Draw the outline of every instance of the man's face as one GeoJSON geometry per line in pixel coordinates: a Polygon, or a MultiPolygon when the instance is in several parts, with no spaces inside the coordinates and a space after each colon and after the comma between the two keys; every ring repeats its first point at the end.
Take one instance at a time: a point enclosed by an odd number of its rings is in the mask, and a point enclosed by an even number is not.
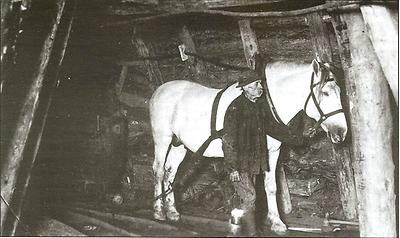
{"type": "Polygon", "coordinates": [[[258,98],[262,95],[263,91],[262,84],[261,85],[261,80],[258,80],[243,86],[243,89],[246,94],[252,98],[258,98]]]}

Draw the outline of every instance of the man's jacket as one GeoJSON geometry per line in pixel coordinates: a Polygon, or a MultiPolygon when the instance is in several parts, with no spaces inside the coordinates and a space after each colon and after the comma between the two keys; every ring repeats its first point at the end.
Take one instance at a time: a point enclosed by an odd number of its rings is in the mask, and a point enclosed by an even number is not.
{"type": "Polygon", "coordinates": [[[247,172],[251,174],[258,174],[262,171],[269,171],[266,135],[269,135],[283,142],[300,146],[303,142],[303,137],[292,134],[287,126],[279,124],[274,118],[265,97],[261,97],[254,103],[247,99],[243,93],[231,103],[226,112],[224,120],[224,132],[222,138],[222,147],[228,172],[236,170],[240,172],[247,172]]]}

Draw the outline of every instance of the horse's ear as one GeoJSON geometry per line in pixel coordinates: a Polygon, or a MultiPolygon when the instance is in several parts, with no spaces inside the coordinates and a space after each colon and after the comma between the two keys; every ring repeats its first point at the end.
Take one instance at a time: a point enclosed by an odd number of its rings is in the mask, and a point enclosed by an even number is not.
{"type": "Polygon", "coordinates": [[[313,70],[314,73],[317,77],[319,75],[320,69],[320,65],[319,63],[315,58],[312,62],[313,70]]]}

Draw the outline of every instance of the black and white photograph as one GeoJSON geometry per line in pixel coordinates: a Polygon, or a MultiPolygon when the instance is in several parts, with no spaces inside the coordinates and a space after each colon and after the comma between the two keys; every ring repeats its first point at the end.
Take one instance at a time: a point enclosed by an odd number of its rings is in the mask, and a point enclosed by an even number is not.
{"type": "Polygon", "coordinates": [[[1,237],[82,237],[399,237],[399,57],[399,0],[1,0],[1,72],[0,76],[1,114],[1,237]]]}

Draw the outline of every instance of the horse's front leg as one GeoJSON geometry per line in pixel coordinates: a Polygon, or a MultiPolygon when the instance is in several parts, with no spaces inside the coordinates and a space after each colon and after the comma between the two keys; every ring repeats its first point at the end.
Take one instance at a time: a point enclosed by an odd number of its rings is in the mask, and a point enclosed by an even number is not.
{"type": "MultiPolygon", "coordinates": [[[[165,165],[164,188],[167,189],[171,187],[176,175],[178,167],[183,160],[187,151],[183,144],[177,147],[171,146],[165,165]]],[[[180,214],[177,210],[175,204],[175,199],[174,192],[172,189],[172,192],[168,193],[165,198],[165,209],[168,220],[173,221],[178,221],[180,218],[180,214]]]]}
{"type": "Polygon", "coordinates": [[[280,218],[277,203],[276,193],[277,193],[276,173],[276,169],[280,150],[279,151],[280,142],[269,137],[268,136],[269,152],[269,159],[270,171],[265,173],[265,179],[264,181],[268,207],[268,218],[271,223],[271,230],[277,233],[282,233],[287,231],[287,228],[280,218]]]}

